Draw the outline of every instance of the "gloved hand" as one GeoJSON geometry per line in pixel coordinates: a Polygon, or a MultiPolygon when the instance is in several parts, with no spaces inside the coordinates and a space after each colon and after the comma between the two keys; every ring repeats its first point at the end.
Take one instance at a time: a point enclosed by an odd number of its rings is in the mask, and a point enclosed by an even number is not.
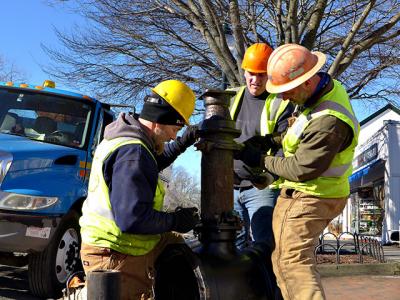
{"type": "Polygon", "coordinates": [[[198,210],[196,207],[192,207],[186,208],[178,207],[175,212],[175,223],[173,227],[173,230],[181,233],[185,233],[188,232],[194,228],[197,223],[199,223],[200,219],[198,212],[198,210]]]}
{"type": "Polygon", "coordinates": [[[279,178],[277,175],[270,172],[269,171],[258,168],[250,168],[244,164],[243,168],[249,173],[249,177],[248,180],[250,180],[253,186],[260,190],[265,188],[271,184],[279,178]]]}
{"type": "Polygon", "coordinates": [[[244,144],[246,145],[250,144],[256,148],[261,150],[265,152],[269,151],[270,149],[275,147],[277,146],[274,140],[274,138],[272,134],[268,134],[264,136],[259,136],[257,135],[250,138],[245,141],[244,144]]]}
{"type": "Polygon", "coordinates": [[[197,136],[196,134],[198,129],[198,125],[197,124],[195,125],[191,125],[187,126],[181,137],[178,137],[177,139],[177,143],[178,143],[180,147],[185,149],[189,147],[195,143],[197,136]]]}
{"type": "Polygon", "coordinates": [[[245,143],[242,148],[241,150],[234,152],[234,159],[243,161],[244,163],[250,167],[259,167],[264,168],[264,160],[263,158],[265,154],[265,151],[260,150],[251,143],[245,143]]]}

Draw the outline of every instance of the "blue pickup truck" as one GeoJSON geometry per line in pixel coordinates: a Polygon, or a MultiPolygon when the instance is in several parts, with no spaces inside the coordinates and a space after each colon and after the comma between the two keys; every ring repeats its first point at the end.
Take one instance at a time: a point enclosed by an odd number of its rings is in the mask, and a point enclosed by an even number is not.
{"type": "Polygon", "coordinates": [[[32,294],[45,298],[55,298],[59,296],[69,276],[82,267],[79,257],[80,239],[78,220],[80,216],[82,203],[87,195],[88,179],[94,150],[101,140],[105,126],[115,118],[108,105],[84,95],[57,89],[52,81],[45,81],[43,85],[16,84],[12,82],[0,82],[0,254],[16,257],[25,257],[28,262],[29,284],[32,294]]]}

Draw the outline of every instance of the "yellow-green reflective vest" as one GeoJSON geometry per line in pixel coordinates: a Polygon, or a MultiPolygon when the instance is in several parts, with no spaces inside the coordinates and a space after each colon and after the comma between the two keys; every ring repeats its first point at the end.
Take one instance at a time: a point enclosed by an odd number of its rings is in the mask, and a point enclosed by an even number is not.
{"type": "MultiPolygon", "coordinates": [[[[146,146],[140,140],[131,138],[121,137],[110,140],[103,140],[96,149],[95,156],[93,160],[88,190],[88,196],[83,205],[82,210],[82,216],[80,219],[82,242],[94,246],[109,248],[124,254],[132,255],[136,256],[145,254],[151,251],[160,239],[160,234],[148,235],[143,235],[123,233],[116,224],[113,215],[109,195],[109,190],[105,182],[102,171],[105,160],[118,148],[124,145],[131,144],[140,144],[154,157],[146,146]]],[[[158,184],[156,189],[153,208],[158,211],[162,210],[165,191],[162,182],[158,179],[158,184]]]]}
{"type": "MultiPolygon", "coordinates": [[[[264,136],[267,134],[273,134],[277,121],[284,111],[289,103],[289,100],[283,100],[279,94],[269,94],[265,102],[264,108],[261,115],[260,124],[260,135],[264,136]]],[[[244,92],[246,87],[244,86],[238,89],[230,108],[230,113],[232,120],[236,121],[237,115],[238,115],[237,110],[241,103],[244,92]]],[[[269,188],[279,188],[279,186],[284,180],[279,179],[269,186],[269,188]]],[[[270,151],[267,153],[270,154],[270,151]]]]}
{"type": "Polygon", "coordinates": [[[325,115],[332,115],[349,125],[352,129],[353,133],[353,139],[350,146],[341,152],[337,153],[327,170],[322,173],[320,177],[310,180],[302,182],[297,182],[285,180],[282,186],[306,193],[324,198],[332,198],[345,197],[349,195],[350,191],[348,178],[352,172],[352,162],[355,148],[357,144],[360,127],[352,108],[347,93],[343,87],[338,81],[334,80],[334,88],[320,99],[311,107],[304,110],[288,130],[282,142],[285,157],[289,157],[294,155],[301,141],[302,134],[312,120],[325,115]]]}
{"type": "MultiPolygon", "coordinates": [[[[265,102],[264,108],[261,115],[260,124],[260,135],[264,136],[267,134],[273,134],[277,121],[281,115],[285,110],[290,101],[284,100],[277,94],[269,94],[265,102]]],[[[240,105],[242,101],[242,97],[244,93],[246,87],[244,86],[239,88],[236,95],[230,108],[230,113],[232,120],[236,121],[237,115],[237,109],[240,105]]]]}

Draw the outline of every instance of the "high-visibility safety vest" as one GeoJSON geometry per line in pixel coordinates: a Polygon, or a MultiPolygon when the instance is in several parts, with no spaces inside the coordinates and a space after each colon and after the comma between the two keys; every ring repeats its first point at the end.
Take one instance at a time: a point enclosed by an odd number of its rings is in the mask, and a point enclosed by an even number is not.
{"type": "MultiPolygon", "coordinates": [[[[289,103],[289,100],[283,100],[280,95],[276,94],[269,94],[265,102],[264,108],[261,115],[260,124],[260,135],[264,136],[267,134],[273,134],[277,121],[284,111],[289,103]]],[[[230,107],[230,113],[232,120],[236,121],[238,113],[237,110],[241,103],[243,99],[243,95],[246,87],[242,85],[237,91],[237,93],[230,107]]],[[[280,182],[281,184],[283,180],[279,179],[269,186],[269,188],[279,188],[280,182]]],[[[270,151],[267,153],[270,154],[270,151]]]]}
{"type": "MultiPolygon", "coordinates": [[[[145,254],[151,251],[160,239],[160,234],[146,235],[123,233],[116,224],[112,211],[108,187],[105,182],[102,169],[105,161],[116,149],[124,145],[131,144],[141,144],[151,155],[154,158],[150,151],[140,140],[131,138],[120,137],[110,140],[103,140],[96,149],[95,156],[92,163],[91,176],[90,174],[88,196],[83,205],[82,210],[82,216],[80,219],[82,242],[94,246],[109,248],[121,253],[136,256],[145,254]]],[[[159,179],[155,194],[153,208],[158,211],[162,210],[165,191],[162,183],[159,179]]]]}
{"type": "Polygon", "coordinates": [[[348,97],[347,93],[341,84],[337,81],[333,79],[334,85],[332,90],[317,101],[317,103],[311,107],[304,110],[288,130],[282,142],[285,157],[289,157],[294,155],[301,141],[302,135],[304,131],[310,123],[312,121],[322,116],[331,115],[341,120],[350,126],[353,132],[353,138],[351,144],[344,150],[336,154],[327,170],[322,173],[320,177],[311,180],[300,182],[285,180],[282,186],[323,198],[336,198],[349,196],[350,188],[348,178],[352,172],[352,162],[356,145],[357,145],[360,126],[356,118],[348,97]]]}
{"type": "MultiPolygon", "coordinates": [[[[269,94],[265,102],[264,108],[261,115],[260,124],[260,132],[261,136],[265,136],[267,134],[273,134],[277,121],[281,115],[285,110],[290,101],[284,100],[276,94],[269,94]]],[[[237,109],[240,105],[243,99],[242,97],[244,93],[246,87],[244,86],[238,89],[236,95],[230,108],[230,113],[232,120],[236,121],[238,113],[237,109]]]]}

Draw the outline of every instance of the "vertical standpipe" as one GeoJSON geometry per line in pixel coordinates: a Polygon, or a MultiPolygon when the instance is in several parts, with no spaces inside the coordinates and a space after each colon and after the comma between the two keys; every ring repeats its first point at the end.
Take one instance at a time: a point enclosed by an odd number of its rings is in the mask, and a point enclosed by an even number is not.
{"type": "MultiPolygon", "coordinates": [[[[230,99],[237,93],[229,91],[212,90],[208,90],[200,97],[204,100],[205,110],[205,115],[198,132],[200,139],[196,146],[202,152],[201,167],[201,205],[202,225],[199,229],[199,239],[205,247],[211,243],[221,241],[230,242],[230,245],[224,245],[233,249],[236,232],[240,227],[240,222],[238,217],[233,215],[233,151],[238,149],[238,145],[232,140],[240,135],[240,131],[235,128],[235,123],[230,116],[229,107],[230,99]]],[[[224,246],[221,244],[216,247],[221,251],[224,246]]],[[[212,246],[214,252],[219,250],[212,246]]]]}
{"type": "Polygon", "coordinates": [[[202,151],[201,168],[201,224],[196,230],[199,234],[201,246],[190,249],[187,245],[181,244],[169,245],[158,258],[156,265],[155,290],[155,299],[160,300],[230,300],[235,299],[258,300],[269,300],[274,298],[268,269],[266,265],[267,259],[262,252],[252,248],[239,253],[235,246],[236,233],[240,228],[240,218],[233,213],[233,153],[240,148],[233,140],[241,134],[230,117],[229,108],[229,101],[236,93],[218,90],[208,90],[202,95],[205,105],[205,120],[201,123],[198,133],[200,140],[195,146],[202,151]]]}
{"type": "Polygon", "coordinates": [[[206,147],[201,147],[202,154],[201,165],[201,205],[203,220],[214,219],[215,215],[233,210],[233,152],[237,147],[233,140],[240,135],[240,131],[235,129],[235,122],[231,119],[229,111],[229,100],[236,92],[230,92],[211,90],[207,90],[202,96],[205,106],[205,117],[200,128],[199,134],[201,138],[198,146],[204,143],[206,147]]]}

